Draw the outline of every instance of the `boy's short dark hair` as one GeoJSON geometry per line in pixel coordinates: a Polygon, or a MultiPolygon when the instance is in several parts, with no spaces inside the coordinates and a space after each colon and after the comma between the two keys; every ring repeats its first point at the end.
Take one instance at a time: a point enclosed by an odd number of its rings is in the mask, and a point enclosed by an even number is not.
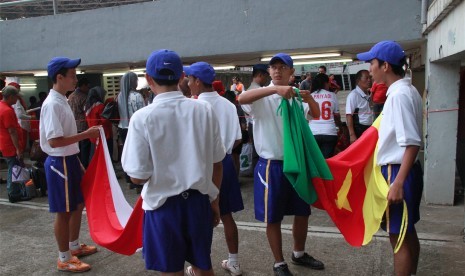
{"type": "Polygon", "coordinates": [[[363,75],[364,72],[365,74],[365,72],[369,74],[369,71],[364,69],[360,70],[357,72],[355,78],[357,84],[361,79],[363,75]]]}
{"type": "Polygon", "coordinates": [[[327,70],[326,66],[322,65],[317,68],[319,68],[323,69],[326,73],[327,71],[327,70]]]}
{"type": "MultiPolygon", "coordinates": [[[[405,78],[405,71],[403,67],[406,63],[406,59],[405,57],[401,59],[400,64],[401,65],[395,65],[388,62],[388,63],[391,67],[394,74],[403,78],[404,76],[405,78]]],[[[378,59],[378,65],[380,68],[382,64],[387,61],[385,61],[378,59]]]]}
{"type": "Polygon", "coordinates": [[[59,69],[55,75],[53,76],[52,77],[52,81],[55,85],[57,82],[57,75],[59,75],[59,74],[63,76],[66,76],[67,72],[68,72],[69,68],[64,68],[64,67],[60,69],[59,69]]]}
{"type": "Polygon", "coordinates": [[[329,77],[325,74],[317,74],[312,80],[311,92],[313,92],[318,91],[325,88],[325,84],[329,82],[329,77]]]}

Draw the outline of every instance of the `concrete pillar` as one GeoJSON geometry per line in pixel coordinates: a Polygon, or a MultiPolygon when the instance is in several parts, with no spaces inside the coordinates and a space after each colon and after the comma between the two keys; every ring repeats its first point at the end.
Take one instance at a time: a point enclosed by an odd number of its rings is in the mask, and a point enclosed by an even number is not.
{"type": "Polygon", "coordinates": [[[454,201],[454,196],[456,165],[457,125],[458,121],[458,103],[460,74],[460,62],[426,62],[427,86],[426,104],[425,147],[424,180],[424,195],[427,203],[445,205],[453,205],[454,201]]]}

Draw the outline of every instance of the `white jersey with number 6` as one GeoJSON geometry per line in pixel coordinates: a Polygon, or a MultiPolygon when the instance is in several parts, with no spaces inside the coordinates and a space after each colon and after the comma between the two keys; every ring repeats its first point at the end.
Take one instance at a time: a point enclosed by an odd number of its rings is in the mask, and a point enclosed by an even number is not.
{"type": "Polygon", "coordinates": [[[316,135],[337,135],[337,131],[334,119],[334,114],[339,113],[339,106],[337,97],[335,93],[323,89],[318,91],[313,92],[311,95],[315,100],[318,104],[320,109],[320,118],[310,118],[309,125],[313,134],[316,135]]]}

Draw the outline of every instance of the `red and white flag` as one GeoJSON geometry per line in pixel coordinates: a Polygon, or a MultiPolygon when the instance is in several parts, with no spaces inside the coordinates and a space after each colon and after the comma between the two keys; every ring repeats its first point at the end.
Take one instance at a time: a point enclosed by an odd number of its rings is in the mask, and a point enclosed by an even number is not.
{"type": "Polygon", "coordinates": [[[84,196],[90,234],[95,243],[112,251],[120,254],[131,255],[135,253],[137,249],[142,247],[143,214],[142,203],[142,198],[139,197],[133,209],[131,205],[126,200],[116,177],[107,145],[103,128],[100,128],[100,135],[93,158],[82,180],[81,185],[82,191],[84,196]]]}

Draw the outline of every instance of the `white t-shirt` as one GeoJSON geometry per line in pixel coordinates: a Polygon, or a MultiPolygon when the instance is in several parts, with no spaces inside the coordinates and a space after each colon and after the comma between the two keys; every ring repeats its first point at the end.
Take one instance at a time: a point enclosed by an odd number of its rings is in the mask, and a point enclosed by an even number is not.
{"type": "Polygon", "coordinates": [[[79,153],[78,142],[67,146],[52,148],[48,141],[53,138],[73,136],[77,134],[77,128],[75,118],[70,106],[69,105],[66,97],[55,90],[51,89],[41,108],[40,124],[39,128],[40,134],[40,145],[43,151],[49,155],[58,157],[61,156],[70,156],[79,153]]]}
{"type": "MultiPolygon", "coordinates": [[[[337,97],[335,93],[322,89],[317,92],[313,92],[311,95],[318,104],[320,109],[320,117],[316,119],[314,118],[310,118],[309,125],[311,130],[314,135],[337,135],[337,131],[334,118],[335,113],[339,113],[339,105],[337,97]]],[[[309,112],[306,110],[306,114],[309,112]]]]}
{"type": "Polygon", "coordinates": [[[215,91],[211,92],[204,92],[199,95],[198,99],[203,100],[211,104],[212,107],[219,122],[220,126],[221,137],[227,153],[231,155],[235,141],[242,138],[242,134],[236,107],[230,101],[225,98],[221,96],[215,91]]]}
{"type": "MultiPolygon", "coordinates": [[[[250,104],[242,105],[243,111],[253,116],[254,122],[253,132],[254,140],[254,144],[258,155],[263,158],[273,160],[283,160],[283,130],[282,117],[277,111],[282,99],[281,95],[275,94],[260,99],[250,104]]],[[[308,104],[302,102],[304,110],[308,110],[308,104]]],[[[272,81],[269,86],[273,86],[272,81]]]]}
{"type": "Polygon", "coordinates": [[[373,120],[372,111],[370,105],[370,96],[366,94],[361,90],[359,86],[357,86],[356,89],[352,90],[349,94],[346,100],[346,114],[354,114],[356,108],[359,108],[358,115],[360,124],[368,126],[372,124],[373,120]]]}
{"type": "Polygon", "coordinates": [[[214,200],[219,192],[212,181],[213,169],[213,164],[222,161],[225,156],[225,151],[221,138],[219,123],[210,105],[206,102],[187,98],[179,91],[160,93],[154,99],[153,103],[135,112],[130,121],[128,132],[122,155],[122,165],[125,172],[131,177],[141,179],[149,179],[143,188],[141,195],[143,199],[143,210],[154,210],[162,206],[168,197],[175,196],[189,189],[194,189],[209,196],[210,200],[214,200]]]}
{"type": "Polygon", "coordinates": [[[421,146],[422,116],[422,100],[416,88],[411,83],[411,79],[400,79],[389,86],[387,93],[387,99],[384,105],[379,130],[378,150],[377,161],[378,165],[395,164],[401,164],[405,151],[405,147],[409,145],[421,146]]]}

